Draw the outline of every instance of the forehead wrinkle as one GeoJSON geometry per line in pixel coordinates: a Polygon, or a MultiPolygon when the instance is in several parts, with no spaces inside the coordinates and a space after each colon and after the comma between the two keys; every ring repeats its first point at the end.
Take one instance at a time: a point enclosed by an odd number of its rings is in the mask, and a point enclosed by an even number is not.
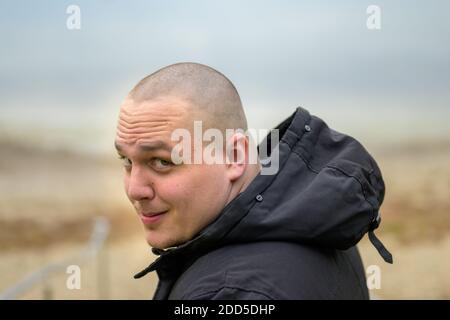
{"type": "Polygon", "coordinates": [[[174,97],[165,97],[167,98],[137,103],[129,100],[122,104],[119,114],[119,120],[117,126],[117,140],[122,141],[127,144],[137,144],[141,142],[152,140],[157,138],[165,140],[171,139],[171,134],[174,129],[186,127],[186,123],[190,120],[190,114],[189,110],[193,107],[187,101],[181,100],[174,97]]]}
{"type": "Polygon", "coordinates": [[[157,131],[157,134],[150,133],[144,134],[131,134],[119,132],[117,134],[117,138],[118,138],[125,141],[128,145],[129,142],[127,141],[131,140],[135,141],[133,143],[137,140],[142,139],[148,139],[155,138],[159,134],[163,136],[165,132],[169,137],[171,131],[157,131]]]}
{"type": "Polygon", "coordinates": [[[162,109],[167,116],[181,116],[185,114],[187,110],[186,109],[190,107],[189,102],[174,96],[164,96],[166,97],[161,97],[151,100],[137,102],[132,99],[128,99],[121,105],[120,111],[126,115],[143,114],[155,112],[154,108],[164,108],[162,109]]]}
{"type": "Polygon", "coordinates": [[[146,125],[142,124],[134,126],[129,127],[125,125],[119,123],[117,127],[118,130],[124,133],[145,133],[149,131],[156,131],[161,130],[168,129],[169,125],[168,124],[152,125],[146,125]]]}
{"type": "MultiPolygon", "coordinates": [[[[174,116],[158,115],[158,119],[148,119],[148,117],[144,118],[133,116],[126,118],[121,115],[117,126],[117,136],[123,139],[130,140],[130,139],[135,140],[141,138],[149,138],[150,136],[161,135],[167,135],[169,138],[174,128],[182,126],[183,123],[181,115],[174,116]],[[161,119],[161,117],[165,117],[165,119],[161,119]]],[[[154,112],[148,113],[147,111],[146,115],[154,115],[154,112]]]]}
{"type": "Polygon", "coordinates": [[[120,112],[118,124],[118,129],[124,131],[136,129],[149,129],[153,128],[157,129],[162,130],[166,128],[179,127],[184,121],[184,117],[186,113],[180,112],[168,112],[164,111],[159,113],[155,112],[158,110],[153,110],[149,112],[149,111],[137,113],[132,113],[120,112]]]}
{"type": "Polygon", "coordinates": [[[123,139],[132,138],[130,139],[142,137],[145,138],[149,138],[159,136],[163,136],[168,135],[170,138],[171,132],[170,130],[152,130],[154,131],[145,130],[147,131],[129,132],[118,131],[116,136],[123,138],[123,139]]]}
{"type": "Polygon", "coordinates": [[[137,122],[133,125],[129,125],[125,122],[121,121],[120,120],[117,126],[117,134],[122,136],[127,135],[146,135],[151,134],[164,133],[172,131],[172,130],[175,125],[172,121],[168,120],[163,123],[156,123],[152,121],[147,121],[137,122]]]}
{"type": "Polygon", "coordinates": [[[135,121],[131,121],[124,119],[120,117],[118,122],[118,126],[121,126],[127,128],[133,128],[145,126],[151,127],[162,126],[170,124],[172,122],[176,122],[177,119],[173,119],[171,118],[163,120],[157,121],[153,119],[147,120],[149,119],[145,119],[139,120],[141,119],[136,119],[135,121]]]}
{"type": "Polygon", "coordinates": [[[183,116],[181,115],[172,115],[162,114],[149,113],[145,114],[141,114],[127,115],[120,114],[119,117],[119,122],[123,122],[121,123],[128,125],[132,125],[144,122],[148,122],[157,124],[166,123],[170,121],[174,122],[177,121],[182,120],[183,116]]]}
{"type": "Polygon", "coordinates": [[[142,125],[161,126],[166,124],[170,121],[167,120],[161,121],[155,121],[151,120],[145,121],[147,120],[140,121],[136,121],[132,123],[127,121],[124,119],[119,119],[119,120],[118,124],[122,126],[127,128],[131,128],[138,127],[142,125]]]}
{"type": "Polygon", "coordinates": [[[169,121],[176,121],[181,120],[183,119],[183,115],[173,115],[165,114],[145,113],[147,114],[143,114],[125,115],[121,114],[119,117],[119,121],[131,125],[142,122],[151,122],[156,124],[161,123],[165,123],[169,121]]]}
{"type": "MultiPolygon", "coordinates": [[[[123,106],[120,110],[122,115],[127,116],[144,115],[148,114],[152,114],[156,113],[156,110],[152,110],[152,107],[149,105],[147,109],[142,109],[142,108],[131,110],[127,110],[127,108],[123,106]]],[[[177,111],[167,109],[174,106],[172,105],[162,104],[164,105],[158,105],[166,108],[164,110],[166,116],[182,116],[185,112],[177,111]]]]}

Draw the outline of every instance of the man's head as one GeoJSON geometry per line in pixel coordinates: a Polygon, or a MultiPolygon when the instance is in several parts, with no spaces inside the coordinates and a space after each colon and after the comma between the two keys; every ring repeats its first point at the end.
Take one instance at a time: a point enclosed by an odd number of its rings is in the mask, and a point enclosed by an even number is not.
{"type": "MultiPolygon", "coordinates": [[[[214,164],[202,163],[192,164],[185,163],[173,164],[172,151],[178,142],[172,140],[172,133],[177,129],[184,128],[194,135],[194,121],[202,121],[202,130],[214,128],[225,134],[225,129],[236,129],[247,130],[247,123],[239,96],[233,84],[223,75],[210,67],[193,63],[181,63],[166,67],[141,80],[129,94],[120,108],[116,139],[116,147],[124,162],[124,179],[125,191],[145,226],[147,242],[152,246],[158,248],[165,248],[181,244],[189,240],[215,219],[226,204],[243,191],[259,171],[259,164],[248,164],[249,144],[249,137],[241,133],[236,133],[224,141],[224,148],[229,147],[223,154],[229,159],[214,164]]],[[[192,154],[198,151],[192,139],[189,147],[192,154]]],[[[189,150],[181,150],[183,154],[189,150]]]]}

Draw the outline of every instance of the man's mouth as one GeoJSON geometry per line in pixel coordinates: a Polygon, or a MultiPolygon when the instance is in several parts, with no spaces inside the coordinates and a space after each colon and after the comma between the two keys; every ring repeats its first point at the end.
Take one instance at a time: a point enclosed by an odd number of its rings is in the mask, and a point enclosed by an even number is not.
{"type": "Polygon", "coordinates": [[[141,213],[139,214],[142,221],[146,225],[155,223],[161,219],[164,214],[168,212],[168,210],[164,211],[156,212],[151,212],[141,213]]]}
{"type": "Polygon", "coordinates": [[[166,213],[167,211],[167,210],[165,211],[155,212],[141,213],[141,215],[146,217],[150,217],[166,213]]]}

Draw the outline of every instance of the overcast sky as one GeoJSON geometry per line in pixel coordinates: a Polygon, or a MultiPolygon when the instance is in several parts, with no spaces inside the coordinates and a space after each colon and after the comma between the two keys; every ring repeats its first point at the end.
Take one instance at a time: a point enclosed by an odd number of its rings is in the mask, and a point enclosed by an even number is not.
{"type": "Polygon", "coordinates": [[[60,139],[82,132],[88,137],[95,132],[106,137],[112,132],[118,107],[129,89],[141,78],[166,65],[182,61],[193,61],[210,65],[228,76],[238,88],[251,125],[255,127],[270,127],[292,113],[297,105],[301,105],[328,121],[330,125],[357,135],[372,135],[378,130],[390,135],[415,137],[411,129],[422,121],[433,123],[422,134],[450,139],[448,126],[450,102],[450,1],[213,1],[145,1],[105,0],[67,1],[0,1],[0,124],[4,130],[25,129],[34,130],[47,140],[43,128],[61,130],[60,139]],[[378,5],[381,10],[381,30],[369,30],[366,25],[368,15],[365,11],[369,5],[378,5]],[[81,30],[67,30],[67,7],[72,4],[78,5],[81,11],[81,30]]]}

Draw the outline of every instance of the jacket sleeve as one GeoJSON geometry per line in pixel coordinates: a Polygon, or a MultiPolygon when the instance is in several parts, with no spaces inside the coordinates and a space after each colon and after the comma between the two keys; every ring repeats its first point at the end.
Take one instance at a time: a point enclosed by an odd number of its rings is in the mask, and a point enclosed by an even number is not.
{"type": "Polygon", "coordinates": [[[192,295],[192,296],[184,297],[189,300],[275,300],[271,297],[265,293],[231,287],[223,287],[215,291],[211,291],[192,295]]]}

